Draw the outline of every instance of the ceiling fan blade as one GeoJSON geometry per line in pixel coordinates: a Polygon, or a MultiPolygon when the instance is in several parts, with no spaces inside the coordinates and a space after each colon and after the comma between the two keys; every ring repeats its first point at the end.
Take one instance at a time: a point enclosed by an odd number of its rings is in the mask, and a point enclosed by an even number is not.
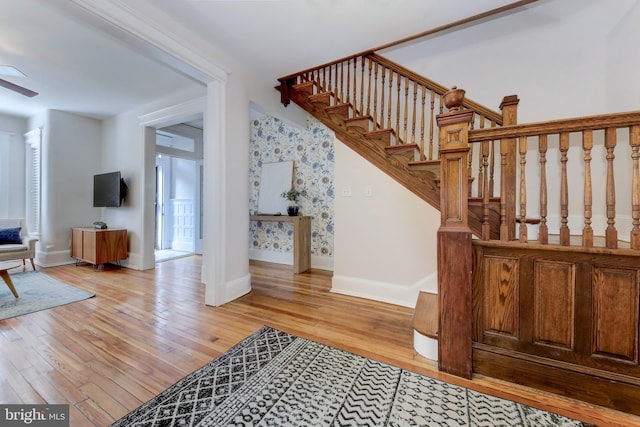
{"type": "Polygon", "coordinates": [[[28,97],[33,97],[37,95],[38,95],[38,93],[29,89],[23,87],[15,84],[3,79],[0,79],[0,86],[2,86],[6,88],[14,91],[28,97]]]}

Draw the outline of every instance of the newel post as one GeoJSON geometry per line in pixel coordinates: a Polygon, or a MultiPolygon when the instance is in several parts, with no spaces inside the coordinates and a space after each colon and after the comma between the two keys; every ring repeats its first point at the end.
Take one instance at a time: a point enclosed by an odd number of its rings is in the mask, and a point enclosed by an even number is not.
{"type": "Polygon", "coordinates": [[[471,379],[472,369],[472,257],[471,232],[468,226],[468,188],[469,182],[467,173],[469,149],[468,140],[469,127],[474,113],[470,110],[460,110],[454,106],[447,106],[450,112],[436,116],[440,131],[439,135],[441,171],[441,186],[440,199],[441,225],[438,231],[438,283],[439,305],[438,364],[440,371],[471,379]]]}
{"type": "MultiPolygon", "coordinates": [[[[500,235],[500,239],[510,241],[516,239],[516,212],[517,182],[516,178],[517,168],[517,154],[516,138],[502,140],[500,145],[501,161],[501,203],[505,208],[505,221],[501,221],[500,235]]],[[[519,101],[517,95],[504,96],[500,106],[503,117],[503,126],[517,125],[517,109],[519,101]]]]}

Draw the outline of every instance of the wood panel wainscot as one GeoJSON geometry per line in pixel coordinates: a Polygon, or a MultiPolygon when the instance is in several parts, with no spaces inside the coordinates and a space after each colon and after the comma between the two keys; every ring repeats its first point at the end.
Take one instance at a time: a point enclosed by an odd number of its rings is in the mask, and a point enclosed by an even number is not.
{"type": "Polygon", "coordinates": [[[539,245],[526,248],[495,242],[474,241],[473,292],[473,362],[474,372],[538,388],[631,413],[640,414],[639,318],[640,308],[640,264],[636,255],[594,253],[588,250],[558,251],[548,247],[542,250],[539,245]]]}

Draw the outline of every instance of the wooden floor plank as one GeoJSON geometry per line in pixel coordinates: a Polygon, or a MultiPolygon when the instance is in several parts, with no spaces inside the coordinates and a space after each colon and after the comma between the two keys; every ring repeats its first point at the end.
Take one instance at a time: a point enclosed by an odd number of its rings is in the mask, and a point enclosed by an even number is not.
{"type": "Polygon", "coordinates": [[[0,381],[3,388],[0,403],[70,403],[71,426],[106,426],[225,351],[265,324],[288,332],[426,375],[603,426],[640,426],[640,418],[495,380],[476,376],[470,381],[440,373],[435,363],[417,354],[413,348],[412,309],[338,294],[331,292],[331,272],[313,269],[298,275],[293,274],[290,266],[256,262],[251,263],[252,293],[220,307],[204,306],[204,286],[200,281],[201,258],[194,256],[157,264],[154,270],[139,271],[109,267],[96,271],[88,265],[70,265],[40,269],[53,277],[96,294],[94,298],[49,310],[0,321],[0,381]]]}

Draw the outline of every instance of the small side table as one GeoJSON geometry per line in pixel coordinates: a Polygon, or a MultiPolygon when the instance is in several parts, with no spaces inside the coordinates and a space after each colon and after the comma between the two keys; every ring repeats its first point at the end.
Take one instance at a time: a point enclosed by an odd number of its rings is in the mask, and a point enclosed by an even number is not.
{"type": "Polygon", "coordinates": [[[298,274],[304,272],[311,268],[311,217],[307,216],[267,215],[250,215],[250,221],[290,222],[293,224],[293,273],[298,274]]]}
{"type": "Polygon", "coordinates": [[[15,298],[18,298],[19,296],[16,290],[9,273],[8,270],[22,266],[21,262],[13,261],[7,261],[3,262],[0,262],[0,275],[9,289],[10,289],[15,298]]]}

